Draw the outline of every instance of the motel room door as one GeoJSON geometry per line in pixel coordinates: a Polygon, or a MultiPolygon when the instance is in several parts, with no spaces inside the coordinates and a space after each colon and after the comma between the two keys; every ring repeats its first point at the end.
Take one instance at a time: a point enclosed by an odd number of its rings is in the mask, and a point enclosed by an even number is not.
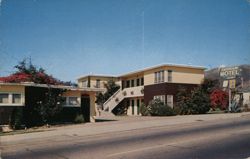
{"type": "Polygon", "coordinates": [[[81,98],[81,107],[84,119],[85,122],[90,122],[90,99],[89,95],[82,95],[81,98]]]}

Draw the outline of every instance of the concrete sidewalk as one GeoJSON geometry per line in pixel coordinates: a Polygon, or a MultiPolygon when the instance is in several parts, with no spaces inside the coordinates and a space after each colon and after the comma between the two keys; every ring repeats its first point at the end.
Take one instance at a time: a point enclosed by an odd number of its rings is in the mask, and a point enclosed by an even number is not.
{"type": "Polygon", "coordinates": [[[186,124],[201,122],[202,121],[223,120],[242,117],[246,116],[250,116],[250,112],[245,112],[241,113],[237,113],[231,114],[232,113],[222,114],[216,114],[194,115],[173,116],[171,117],[140,117],[142,116],[134,117],[126,117],[128,116],[120,117],[116,117],[112,118],[117,121],[90,123],[81,124],[77,125],[73,125],[58,127],[46,128],[46,130],[51,130],[49,131],[38,132],[30,133],[20,134],[5,136],[0,137],[0,144],[6,144],[16,142],[16,143],[21,142],[24,140],[35,139],[52,138],[56,136],[68,136],[66,135],[75,136],[73,135],[81,136],[85,136],[102,134],[107,133],[132,130],[152,127],[171,126],[169,127],[176,126],[186,124]]]}

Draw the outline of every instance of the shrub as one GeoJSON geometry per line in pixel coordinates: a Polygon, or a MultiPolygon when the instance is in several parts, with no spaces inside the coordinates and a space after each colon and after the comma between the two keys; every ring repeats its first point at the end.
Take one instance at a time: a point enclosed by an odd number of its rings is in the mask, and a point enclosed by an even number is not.
{"type": "Polygon", "coordinates": [[[141,111],[142,116],[149,116],[150,114],[150,113],[147,106],[143,103],[142,102],[140,109],[140,113],[141,111]]]}
{"type": "Polygon", "coordinates": [[[13,129],[21,129],[23,124],[23,109],[21,108],[14,108],[13,113],[12,111],[10,125],[13,129]]]}
{"type": "Polygon", "coordinates": [[[203,114],[207,113],[210,109],[210,99],[209,92],[211,87],[210,86],[206,86],[206,84],[202,84],[202,85],[196,88],[190,93],[187,92],[186,89],[180,89],[178,94],[177,95],[177,107],[181,108],[180,109],[180,114],[203,114]]]}
{"type": "Polygon", "coordinates": [[[227,109],[228,105],[228,93],[220,89],[215,89],[211,92],[210,97],[211,103],[211,107],[214,111],[216,108],[220,108],[219,109],[223,110],[227,109]]]}
{"type": "Polygon", "coordinates": [[[74,120],[75,123],[83,123],[84,122],[84,118],[82,114],[77,114],[77,115],[74,120]]]}
{"type": "Polygon", "coordinates": [[[149,105],[148,108],[148,110],[152,116],[171,116],[176,115],[173,109],[170,107],[166,105],[158,99],[154,99],[156,100],[152,100],[149,105]]]}

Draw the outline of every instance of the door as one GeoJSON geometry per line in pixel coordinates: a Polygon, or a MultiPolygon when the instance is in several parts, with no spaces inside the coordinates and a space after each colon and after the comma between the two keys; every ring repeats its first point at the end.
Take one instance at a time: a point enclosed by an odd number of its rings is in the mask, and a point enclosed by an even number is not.
{"type": "Polygon", "coordinates": [[[86,122],[90,122],[90,99],[89,95],[82,95],[81,98],[81,108],[85,123],[86,122]]]}
{"type": "Polygon", "coordinates": [[[132,98],[131,102],[132,110],[132,115],[134,115],[134,100],[132,98]]]}
{"type": "Polygon", "coordinates": [[[140,99],[137,99],[137,115],[141,114],[140,113],[140,99]]]}

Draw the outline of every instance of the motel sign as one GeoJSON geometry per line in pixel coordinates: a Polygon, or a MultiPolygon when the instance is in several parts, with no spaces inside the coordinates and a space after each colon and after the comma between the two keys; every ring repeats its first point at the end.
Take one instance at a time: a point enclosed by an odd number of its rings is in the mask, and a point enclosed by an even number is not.
{"type": "Polygon", "coordinates": [[[221,68],[220,71],[220,77],[222,77],[224,79],[230,79],[235,78],[237,78],[235,77],[240,75],[240,71],[242,71],[238,68],[240,67],[235,66],[237,67],[229,67],[221,68]]]}
{"type": "Polygon", "coordinates": [[[230,87],[228,88],[234,89],[236,86],[236,77],[239,76],[240,76],[241,69],[240,68],[236,66],[237,67],[229,67],[221,68],[220,71],[220,78],[221,76],[224,81],[223,82],[223,87],[225,88],[230,87]]]}

